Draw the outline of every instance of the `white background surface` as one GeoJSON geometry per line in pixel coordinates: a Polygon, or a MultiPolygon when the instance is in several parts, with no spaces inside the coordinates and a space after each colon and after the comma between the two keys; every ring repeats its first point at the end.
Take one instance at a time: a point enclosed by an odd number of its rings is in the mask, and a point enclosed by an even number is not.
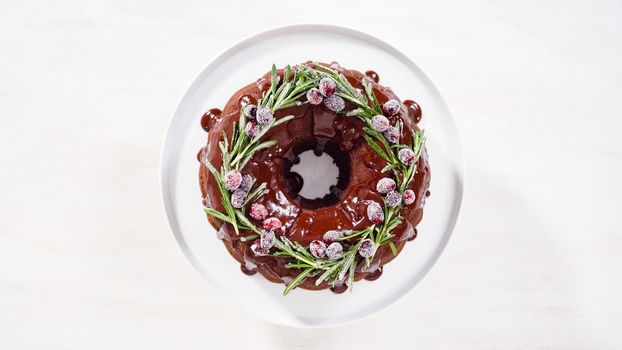
{"type": "Polygon", "coordinates": [[[622,2],[476,1],[472,3],[388,1],[378,10],[376,1],[359,0],[350,4],[316,1],[301,5],[284,0],[272,3],[191,1],[42,2],[4,0],[0,2],[0,340],[1,349],[196,349],[250,346],[269,349],[385,348],[621,348],[619,329],[622,322],[622,230],[618,225],[622,179],[622,65],[622,2]],[[163,217],[157,177],[160,146],[167,121],[178,99],[197,72],[223,48],[256,31],[296,21],[319,21],[346,25],[365,30],[397,46],[424,68],[444,95],[454,115],[462,138],[467,166],[466,197],[461,218],[450,244],[434,269],[409,296],[380,313],[354,325],[322,330],[296,330],[270,325],[242,313],[210,293],[177,248],[163,217]]]}

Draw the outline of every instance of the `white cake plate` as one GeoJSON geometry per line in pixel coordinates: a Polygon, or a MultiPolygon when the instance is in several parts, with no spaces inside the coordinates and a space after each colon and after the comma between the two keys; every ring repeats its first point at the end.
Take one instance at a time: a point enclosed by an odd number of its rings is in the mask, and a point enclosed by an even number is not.
{"type": "Polygon", "coordinates": [[[234,45],[218,56],[203,69],[188,88],[172,116],[164,141],[161,159],[161,181],[163,202],[169,224],[182,251],[214,292],[241,309],[262,319],[279,324],[297,327],[324,327],[353,322],[380,310],[404,296],[425,276],[442,252],[455,225],[460,208],[463,190],[463,166],[462,153],[457,131],[447,106],[431,81],[417,65],[394,47],[368,34],[342,27],[323,25],[294,25],[277,28],[256,34],[234,45]],[[250,277],[240,272],[240,266],[228,253],[203,213],[198,182],[197,152],[206,142],[206,134],[200,126],[200,117],[209,108],[222,108],[230,96],[240,87],[254,81],[269,70],[273,62],[279,67],[309,60],[327,62],[338,61],[342,66],[362,71],[373,70],[379,73],[381,85],[390,86],[401,99],[413,99],[422,106],[423,118],[420,124],[426,131],[432,179],[430,188],[432,195],[427,200],[423,220],[418,227],[419,235],[414,241],[408,243],[398,258],[386,266],[382,275],[376,282],[362,281],[355,284],[353,292],[338,295],[328,291],[309,291],[296,289],[286,297],[282,296],[283,285],[270,283],[258,274],[250,277]]]}

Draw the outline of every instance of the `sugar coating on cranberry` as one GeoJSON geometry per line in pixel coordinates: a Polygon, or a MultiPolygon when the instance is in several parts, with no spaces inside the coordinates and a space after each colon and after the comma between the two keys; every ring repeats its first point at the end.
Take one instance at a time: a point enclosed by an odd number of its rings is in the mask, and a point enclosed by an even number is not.
{"type": "Polygon", "coordinates": [[[382,193],[380,194],[385,194],[393,190],[395,190],[396,186],[396,184],[394,180],[390,178],[381,178],[377,183],[376,188],[377,192],[382,193]]]}
{"type": "Polygon", "coordinates": [[[268,107],[261,107],[257,109],[256,118],[257,122],[261,125],[266,125],[271,123],[274,119],[274,118],[273,114],[268,107]]]}
{"type": "Polygon", "coordinates": [[[265,249],[269,249],[268,250],[274,246],[276,238],[274,231],[268,230],[263,230],[260,239],[260,244],[261,248],[265,249]]]}
{"type": "Polygon", "coordinates": [[[334,81],[330,78],[322,78],[319,83],[318,87],[321,94],[327,97],[333,95],[336,89],[336,85],[334,81]]]}
{"type": "Polygon", "coordinates": [[[249,214],[253,219],[258,220],[263,220],[268,216],[268,212],[265,206],[261,204],[257,203],[253,203],[250,208],[249,210],[249,214]]]}
{"type": "Polygon", "coordinates": [[[231,205],[235,208],[242,208],[246,199],[247,194],[244,190],[240,189],[237,189],[232,193],[231,198],[231,205]]]}
{"type": "Polygon", "coordinates": [[[398,143],[400,135],[399,131],[396,127],[390,126],[383,134],[389,143],[394,143],[392,144],[398,143]]]}
{"type": "Polygon", "coordinates": [[[252,252],[257,256],[265,256],[269,254],[269,249],[264,249],[258,239],[250,247],[252,252]]]}
{"type": "Polygon", "coordinates": [[[341,244],[337,242],[333,242],[327,247],[325,251],[326,255],[329,260],[336,260],[340,258],[342,256],[343,252],[343,248],[341,244]]]}
{"type": "Polygon", "coordinates": [[[409,148],[402,148],[398,153],[398,157],[401,162],[405,165],[412,165],[415,159],[415,155],[413,151],[409,148]]]}
{"type": "Polygon", "coordinates": [[[377,224],[382,223],[384,220],[384,214],[383,210],[381,206],[378,202],[372,201],[368,203],[367,210],[367,215],[369,219],[372,223],[377,224]]]}
{"type": "Polygon", "coordinates": [[[379,132],[383,132],[387,130],[390,126],[390,122],[389,121],[385,116],[381,115],[376,115],[371,119],[370,123],[373,129],[379,132]]]}
{"type": "Polygon", "coordinates": [[[386,194],[385,198],[385,202],[387,206],[391,207],[395,207],[402,203],[402,197],[400,193],[396,191],[391,191],[386,194]]]}
{"type": "Polygon", "coordinates": [[[326,244],[323,242],[319,240],[315,240],[310,243],[309,248],[310,251],[313,256],[317,258],[321,258],[325,257],[326,253],[326,244]]]}
{"type": "Polygon", "coordinates": [[[230,191],[234,191],[235,190],[241,185],[242,181],[242,174],[238,171],[234,170],[230,170],[232,171],[227,172],[224,177],[223,180],[225,188],[226,188],[230,191]]]}
{"type": "Polygon", "coordinates": [[[254,119],[256,116],[257,110],[257,106],[252,104],[247,104],[243,109],[243,113],[247,118],[254,119]]]}
{"type": "Polygon", "coordinates": [[[243,175],[242,180],[240,187],[243,190],[248,193],[251,189],[255,182],[255,181],[254,177],[248,174],[244,174],[246,175],[243,175]]]}
{"type": "Polygon", "coordinates": [[[374,255],[376,251],[376,244],[370,239],[365,239],[361,244],[358,251],[361,256],[366,258],[374,256],[374,255]]]}
{"type": "Polygon", "coordinates": [[[404,191],[403,196],[403,200],[405,205],[409,205],[413,203],[416,199],[416,195],[414,191],[410,189],[408,189],[404,191]]]}
{"type": "Polygon", "coordinates": [[[279,219],[272,217],[265,219],[262,223],[262,227],[266,230],[272,230],[274,231],[279,229],[282,225],[281,221],[279,219]]]}
{"type": "Polygon", "coordinates": [[[384,112],[391,116],[396,114],[399,110],[400,108],[400,104],[397,100],[393,99],[389,100],[383,104],[382,108],[384,112]]]}
{"type": "Polygon", "coordinates": [[[245,128],[245,132],[248,136],[252,137],[256,137],[259,133],[261,128],[259,124],[257,122],[253,121],[249,121],[248,123],[247,121],[245,128]]]}
{"type": "Polygon", "coordinates": [[[344,237],[344,233],[342,231],[336,230],[328,230],[323,236],[323,241],[326,243],[332,243],[335,239],[344,237]]]}
{"type": "Polygon", "coordinates": [[[342,111],[345,107],[345,101],[340,96],[334,95],[333,95],[326,97],[323,101],[325,106],[332,111],[337,112],[342,111]]]}
{"type": "Polygon", "coordinates": [[[307,92],[306,96],[309,103],[313,105],[317,105],[321,104],[323,100],[323,96],[319,89],[315,88],[310,88],[307,92]]]}

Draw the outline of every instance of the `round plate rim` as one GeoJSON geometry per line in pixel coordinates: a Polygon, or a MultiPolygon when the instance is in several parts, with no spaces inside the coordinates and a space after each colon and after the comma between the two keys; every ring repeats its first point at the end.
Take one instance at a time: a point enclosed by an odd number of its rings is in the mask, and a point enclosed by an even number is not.
{"type": "Polygon", "coordinates": [[[159,170],[160,200],[164,210],[167,223],[181,252],[191,264],[195,272],[199,274],[206,283],[209,289],[228,303],[239,309],[260,319],[278,325],[297,328],[319,329],[347,325],[368,318],[402,299],[411,292],[425,277],[436,263],[445,249],[459,219],[464,199],[465,177],[465,166],[462,145],[453,116],[449,108],[437,87],[430,79],[425,71],[405,54],[392,45],[370,34],[348,26],[319,23],[297,23],[274,27],[251,34],[224,49],[203,67],[194,77],[178,101],[166,127],[160,153],[159,170]],[[212,286],[210,282],[212,278],[204,273],[203,269],[189,249],[176,222],[170,202],[167,198],[168,190],[166,180],[171,176],[166,173],[168,146],[172,141],[171,129],[186,98],[202,76],[209,72],[211,67],[216,66],[233,53],[258,40],[262,40],[285,33],[290,34],[296,32],[324,32],[349,36],[359,39],[364,39],[394,55],[409,66],[419,71],[435,96],[445,109],[451,122],[452,131],[455,136],[457,161],[456,176],[458,190],[454,207],[455,213],[451,216],[445,233],[433,256],[427,263],[419,279],[413,281],[406,292],[368,314],[343,321],[313,325],[302,323],[293,324],[266,317],[262,314],[253,312],[242,307],[212,286]]]}

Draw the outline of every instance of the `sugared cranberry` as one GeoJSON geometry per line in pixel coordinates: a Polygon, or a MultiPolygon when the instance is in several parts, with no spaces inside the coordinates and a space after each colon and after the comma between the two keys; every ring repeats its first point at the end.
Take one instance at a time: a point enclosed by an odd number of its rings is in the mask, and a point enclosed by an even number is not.
{"type": "Polygon", "coordinates": [[[262,223],[262,227],[266,230],[272,230],[274,231],[279,229],[282,225],[281,221],[279,219],[272,217],[265,219],[262,223]]]}
{"type": "Polygon", "coordinates": [[[274,246],[276,238],[274,231],[268,230],[263,230],[260,239],[260,244],[261,248],[266,249],[268,250],[274,246]]]}
{"type": "Polygon", "coordinates": [[[370,201],[367,207],[367,215],[369,219],[372,223],[377,224],[382,223],[384,220],[384,213],[382,208],[380,204],[374,201],[370,201]]]}
{"type": "Polygon", "coordinates": [[[231,198],[231,205],[235,208],[240,208],[244,206],[244,202],[246,199],[247,194],[244,190],[240,189],[237,189],[232,193],[231,198]]]}
{"type": "Polygon", "coordinates": [[[323,99],[323,97],[319,89],[315,88],[310,88],[307,92],[306,96],[309,103],[313,105],[318,105],[322,103],[323,99]]]}
{"type": "Polygon", "coordinates": [[[336,260],[340,258],[342,256],[343,252],[343,248],[341,244],[337,242],[333,242],[335,243],[332,243],[326,248],[325,253],[329,260],[336,260]]]}
{"type": "Polygon", "coordinates": [[[266,125],[271,123],[274,119],[273,113],[272,113],[268,107],[259,107],[256,113],[256,118],[257,122],[261,125],[266,125]]]}
{"type": "Polygon", "coordinates": [[[223,180],[225,188],[226,188],[230,191],[234,191],[235,190],[241,185],[242,181],[242,174],[238,171],[232,170],[228,172],[224,176],[223,180]]]}
{"type": "Polygon", "coordinates": [[[409,205],[413,203],[416,199],[416,195],[414,191],[410,189],[408,189],[404,191],[403,196],[403,200],[405,205],[409,205]]]}
{"type": "Polygon", "coordinates": [[[400,135],[399,131],[396,127],[390,126],[383,134],[384,136],[389,142],[394,144],[398,142],[399,140],[400,135]]]}
{"type": "Polygon", "coordinates": [[[391,207],[395,207],[402,203],[402,197],[400,193],[396,191],[391,191],[385,195],[385,202],[387,206],[391,207]]]}
{"type": "Polygon", "coordinates": [[[242,190],[248,193],[251,189],[255,181],[255,180],[252,175],[246,174],[244,176],[243,174],[242,181],[240,187],[242,190]]]}
{"type": "Polygon", "coordinates": [[[250,217],[256,220],[263,220],[268,216],[268,212],[265,206],[261,204],[255,203],[253,203],[250,208],[249,213],[250,217]]]}
{"type": "Polygon", "coordinates": [[[335,239],[344,237],[344,233],[342,231],[334,230],[328,230],[323,236],[323,241],[328,244],[328,243],[332,243],[335,239]]]}
{"type": "Polygon", "coordinates": [[[309,248],[310,251],[313,256],[317,258],[323,258],[326,254],[326,247],[325,243],[319,240],[315,240],[310,243],[309,248]]]}
{"type": "Polygon", "coordinates": [[[400,108],[400,104],[397,100],[393,99],[391,99],[384,103],[382,107],[384,112],[391,116],[396,114],[398,112],[400,108]]]}
{"type": "Polygon", "coordinates": [[[390,126],[390,122],[389,121],[385,116],[381,115],[376,115],[371,119],[370,123],[373,129],[379,132],[383,132],[387,130],[390,126]]]}
{"type": "Polygon", "coordinates": [[[260,240],[256,240],[250,247],[252,252],[257,256],[265,256],[269,254],[269,249],[263,249],[265,248],[261,247],[260,240]]]}
{"type": "Polygon", "coordinates": [[[395,189],[396,188],[396,184],[394,180],[390,178],[383,178],[378,181],[378,182],[376,186],[376,190],[381,194],[385,194],[395,189]]]}
{"type": "Polygon", "coordinates": [[[252,104],[248,104],[243,108],[243,112],[246,117],[252,119],[254,119],[256,116],[257,110],[257,106],[252,104]]]}
{"type": "Polygon", "coordinates": [[[398,157],[401,162],[405,165],[412,165],[415,159],[415,155],[413,151],[409,148],[402,148],[398,153],[398,157]]]}
{"type": "Polygon", "coordinates": [[[246,123],[245,129],[245,133],[250,137],[254,137],[258,135],[260,131],[261,127],[260,126],[257,122],[253,121],[250,121],[246,123]]]}
{"type": "Polygon", "coordinates": [[[376,248],[376,244],[370,239],[365,239],[361,244],[359,248],[359,254],[363,257],[368,258],[366,257],[371,257],[375,254],[376,248]]]}
{"type": "Polygon", "coordinates": [[[339,96],[335,95],[331,95],[331,96],[324,98],[323,102],[326,107],[331,110],[335,112],[339,112],[345,108],[345,101],[339,96]]]}
{"type": "Polygon", "coordinates": [[[334,81],[330,78],[322,78],[319,83],[318,87],[321,94],[325,96],[326,97],[333,95],[335,91],[336,87],[336,85],[334,81]]]}

